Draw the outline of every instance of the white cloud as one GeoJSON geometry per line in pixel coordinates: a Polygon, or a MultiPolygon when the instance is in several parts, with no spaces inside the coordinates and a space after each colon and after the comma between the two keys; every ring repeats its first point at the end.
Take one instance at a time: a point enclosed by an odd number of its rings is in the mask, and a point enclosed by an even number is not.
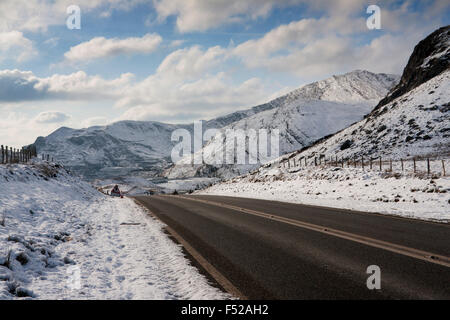
{"type": "Polygon", "coordinates": [[[0,60],[6,58],[10,58],[20,62],[24,61],[30,58],[36,54],[35,50],[32,43],[28,38],[24,37],[23,33],[18,31],[11,31],[9,32],[0,32],[0,60]]]}
{"type": "Polygon", "coordinates": [[[45,44],[51,47],[55,47],[57,46],[60,39],[57,37],[54,37],[50,38],[44,41],[44,45],[45,44]]]}
{"type": "Polygon", "coordinates": [[[169,45],[169,47],[175,48],[173,47],[179,47],[185,43],[186,41],[187,40],[178,39],[176,40],[172,40],[169,45]]]}
{"type": "MultiPolygon", "coordinates": [[[[45,78],[37,77],[31,71],[9,70],[0,71],[0,102],[13,102],[17,105],[25,101],[48,100],[79,101],[88,101],[93,104],[109,101],[116,106],[115,113],[123,112],[121,119],[183,121],[188,119],[207,118],[234,111],[239,108],[249,107],[259,102],[269,95],[261,80],[253,77],[237,84],[230,75],[220,71],[227,54],[227,50],[217,46],[206,49],[195,46],[190,48],[177,50],[167,56],[154,74],[139,82],[135,82],[132,74],[124,74],[114,79],[105,79],[99,76],[91,76],[82,71],[66,75],[56,74],[45,78]]],[[[84,123],[90,125],[97,121],[104,125],[104,119],[97,119],[84,123]]]]}
{"type": "Polygon", "coordinates": [[[67,75],[55,74],[46,78],[40,78],[34,75],[31,71],[9,70],[2,70],[0,73],[0,102],[15,102],[51,99],[67,100],[116,99],[126,92],[129,87],[134,76],[130,73],[122,74],[118,79],[107,80],[99,76],[89,76],[84,71],[80,71],[67,75]]]}
{"type": "Polygon", "coordinates": [[[105,117],[99,116],[97,117],[93,117],[83,120],[82,125],[82,127],[86,128],[94,126],[102,126],[108,124],[110,121],[105,117]]]}
{"type": "Polygon", "coordinates": [[[35,118],[35,122],[44,124],[53,123],[61,123],[66,121],[72,118],[68,115],[62,112],[56,111],[44,111],[46,112],[42,112],[35,118]]]}
{"type": "Polygon", "coordinates": [[[276,5],[293,2],[292,0],[248,0],[244,1],[238,0],[217,0],[213,1],[209,0],[154,0],[154,5],[157,12],[159,21],[163,21],[168,17],[173,15],[177,16],[176,23],[177,28],[180,32],[203,31],[225,24],[242,21],[246,19],[255,19],[266,16],[272,9],[276,5]]]}
{"type": "Polygon", "coordinates": [[[346,19],[339,16],[331,18],[327,17],[319,19],[303,19],[298,21],[294,21],[288,24],[277,27],[267,33],[259,39],[246,41],[235,48],[233,53],[239,56],[246,57],[252,60],[254,56],[260,57],[268,56],[279,51],[288,49],[292,47],[297,47],[302,46],[327,36],[332,35],[348,35],[352,33],[361,32],[366,30],[364,19],[346,19]]]}
{"type": "Polygon", "coordinates": [[[7,112],[6,114],[2,113],[2,124],[0,127],[0,142],[1,144],[10,146],[14,148],[19,148],[34,142],[38,135],[46,136],[61,126],[61,123],[43,123],[37,122],[35,117],[31,117],[25,113],[11,112],[7,112]]]}
{"type": "MultiPolygon", "coordinates": [[[[425,4],[423,9],[419,12],[408,1],[397,7],[386,1],[379,2],[381,7],[382,31],[371,31],[366,28],[365,18],[360,16],[365,10],[365,5],[361,0],[331,2],[326,10],[327,14],[319,18],[303,19],[279,26],[270,31],[260,38],[249,40],[229,50],[232,55],[237,57],[249,68],[259,68],[268,70],[272,72],[290,73],[298,76],[304,81],[312,81],[326,77],[334,73],[347,72],[354,69],[366,69],[377,72],[401,73],[414,46],[429,33],[439,26],[442,14],[435,9],[444,7],[441,1],[431,1],[425,4]],[[364,42],[364,38],[372,40],[364,42]],[[409,21],[416,21],[412,25],[409,21]]],[[[310,10],[326,7],[324,1],[319,1],[309,6],[310,10]]]]}
{"type": "Polygon", "coordinates": [[[81,43],[73,47],[71,47],[69,51],[64,54],[65,60],[71,62],[87,62],[94,59],[109,57],[124,54],[141,54],[150,53],[156,50],[162,41],[162,37],[157,34],[147,34],[142,37],[132,37],[124,39],[113,38],[109,39],[102,37],[96,37],[86,42],[81,43]]]}
{"type": "Polygon", "coordinates": [[[254,105],[268,96],[266,89],[261,80],[254,78],[249,79],[237,84],[226,72],[220,71],[222,64],[227,58],[227,50],[218,46],[205,49],[195,46],[188,48],[177,50],[167,56],[158,68],[157,72],[130,88],[122,98],[116,103],[116,107],[126,109],[121,119],[145,120],[186,121],[202,118],[208,118],[254,105]]]}
{"type": "Polygon", "coordinates": [[[166,78],[162,75],[154,75],[140,83],[129,92],[127,96],[118,101],[117,105],[126,110],[119,120],[131,119],[136,120],[153,120],[183,122],[201,118],[206,119],[252,106],[269,96],[261,80],[253,78],[238,84],[232,82],[224,72],[213,75],[204,76],[194,81],[185,81],[174,78],[166,78]]]}
{"type": "Polygon", "coordinates": [[[114,99],[122,95],[129,87],[134,77],[134,75],[130,73],[123,74],[118,78],[107,80],[98,75],[92,76],[87,75],[84,71],[80,71],[67,75],[62,75],[56,74],[46,78],[39,79],[39,83],[34,86],[38,89],[45,88],[50,98],[59,99],[85,100],[94,99],[114,99]]]}
{"type": "MultiPolygon", "coordinates": [[[[363,13],[369,4],[366,0],[317,0],[313,1],[307,0],[216,0],[153,0],[156,11],[158,15],[157,21],[164,21],[171,16],[176,16],[176,26],[179,32],[206,31],[227,24],[244,22],[250,20],[255,20],[261,18],[265,18],[276,8],[293,6],[294,5],[305,5],[298,13],[306,11],[313,13],[319,13],[328,16],[334,15],[335,16],[347,17],[358,12],[363,13]]],[[[390,5],[388,0],[382,0],[377,3],[382,6],[386,6],[390,5]]]]}
{"type": "Polygon", "coordinates": [[[219,64],[224,58],[227,51],[219,46],[215,46],[208,49],[206,51],[202,50],[200,46],[193,46],[193,47],[176,50],[167,56],[158,67],[157,73],[166,77],[175,77],[190,78],[197,77],[219,64]]]}
{"type": "Polygon", "coordinates": [[[114,10],[118,10],[125,11],[130,9],[141,3],[151,3],[151,0],[78,0],[76,1],[70,0],[0,0],[0,31],[9,31],[13,30],[38,32],[39,31],[46,31],[49,26],[56,25],[65,25],[67,16],[66,9],[69,5],[76,4],[82,9],[82,14],[91,12],[95,9],[101,8],[103,13],[110,13],[114,10]]]}
{"type": "Polygon", "coordinates": [[[45,88],[37,89],[36,86],[40,83],[40,79],[34,76],[34,75],[31,71],[9,70],[0,70],[0,102],[10,102],[34,100],[39,100],[45,98],[45,88]]]}

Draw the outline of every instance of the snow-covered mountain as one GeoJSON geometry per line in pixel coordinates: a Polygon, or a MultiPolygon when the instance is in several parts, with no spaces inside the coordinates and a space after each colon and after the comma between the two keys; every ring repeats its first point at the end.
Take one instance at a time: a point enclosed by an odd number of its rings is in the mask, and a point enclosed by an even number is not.
{"type": "MultiPolygon", "coordinates": [[[[281,128],[281,149],[283,153],[291,151],[308,144],[323,136],[337,131],[360,119],[371,110],[378,101],[398,80],[398,76],[383,74],[376,74],[365,71],[356,71],[341,75],[307,85],[265,104],[203,122],[203,129],[240,128],[268,129],[281,128]]],[[[177,129],[186,129],[193,134],[193,125],[179,125],[151,122],[122,121],[106,126],[96,126],[84,129],[61,128],[46,137],[39,137],[35,143],[39,153],[49,154],[67,167],[89,179],[131,176],[155,177],[171,164],[170,154],[176,142],[171,141],[171,133],[177,129]]],[[[198,171],[183,166],[180,174],[176,173],[179,167],[170,170],[168,176],[183,177],[198,175],[204,169],[207,173],[209,168],[202,168],[198,171]]],[[[214,149],[214,143],[208,143],[205,150],[214,149]]],[[[241,168],[239,172],[242,172],[251,168],[241,168]]]]}
{"type": "Polygon", "coordinates": [[[401,80],[366,118],[329,137],[319,140],[310,146],[282,156],[260,167],[252,172],[209,187],[199,193],[204,194],[247,197],[333,207],[362,211],[376,212],[415,218],[448,222],[450,218],[450,203],[447,195],[450,190],[450,178],[443,174],[443,166],[448,168],[450,155],[450,27],[448,26],[434,32],[416,46],[403,73],[401,80]],[[366,159],[382,156],[385,160],[392,159],[393,172],[359,167],[348,166],[345,160],[355,158],[359,160],[362,156],[366,159]],[[323,166],[324,160],[317,167],[315,159],[322,158],[344,160],[344,168],[339,165],[323,166]],[[417,175],[412,161],[400,161],[400,159],[419,157],[417,175]],[[433,178],[428,180],[427,175],[421,175],[428,170],[433,173],[433,178]],[[421,160],[421,158],[432,158],[430,162],[421,160]]]}
{"type": "Polygon", "coordinates": [[[167,165],[172,147],[171,136],[174,129],[181,128],[189,129],[189,126],[181,125],[173,125],[155,122],[122,121],[106,126],[98,126],[77,130],[63,127],[46,137],[39,137],[35,143],[39,153],[49,154],[67,167],[89,179],[100,177],[117,177],[144,173],[149,176],[155,175],[167,165]]]}
{"type": "MultiPolygon", "coordinates": [[[[356,123],[328,138],[317,142],[308,148],[285,155],[273,161],[275,164],[284,161],[288,158],[303,159],[312,159],[316,157],[347,159],[358,158],[362,156],[375,158],[380,157],[395,159],[417,157],[427,157],[448,158],[450,154],[450,25],[434,32],[416,46],[403,73],[401,80],[375,108],[366,118],[356,123]]],[[[259,170],[271,170],[267,167],[259,170]]]]}
{"type": "MultiPolygon", "coordinates": [[[[366,71],[357,70],[343,75],[336,76],[304,86],[290,93],[271,102],[268,106],[276,106],[246,117],[223,127],[222,133],[229,129],[255,130],[264,129],[270,132],[275,129],[280,130],[279,148],[281,154],[301,148],[310,144],[318,139],[336,132],[361,119],[370,112],[377,103],[397,83],[399,76],[383,74],[376,74],[366,71]]],[[[164,173],[168,178],[182,178],[196,176],[217,176],[225,178],[241,174],[256,168],[261,164],[229,165],[209,165],[205,164],[191,165],[191,157],[185,157],[164,173]]],[[[201,159],[202,155],[206,163],[210,163],[214,156],[223,150],[234,150],[235,139],[227,139],[225,135],[218,134],[193,156],[201,159]]]]}

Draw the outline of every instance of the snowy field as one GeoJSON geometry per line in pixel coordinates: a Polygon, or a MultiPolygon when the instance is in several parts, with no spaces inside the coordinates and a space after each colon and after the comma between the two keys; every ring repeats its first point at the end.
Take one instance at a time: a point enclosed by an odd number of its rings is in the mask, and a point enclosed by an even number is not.
{"type": "Polygon", "coordinates": [[[209,284],[206,278],[199,273],[183,255],[181,247],[172,242],[163,232],[163,224],[147,216],[146,211],[129,199],[120,199],[104,196],[89,185],[68,174],[64,169],[37,162],[32,165],[0,165],[0,299],[144,299],[222,299],[230,297],[209,284]]]}
{"type": "Polygon", "coordinates": [[[419,219],[438,221],[448,223],[450,219],[450,177],[446,177],[420,178],[411,174],[402,175],[385,172],[363,170],[359,168],[321,168],[311,167],[290,169],[277,167],[275,168],[262,168],[256,173],[242,177],[238,177],[224,183],[215,185],[197,194],[205,194],[244,197],[332,207],[387,214],[419,219]]]}

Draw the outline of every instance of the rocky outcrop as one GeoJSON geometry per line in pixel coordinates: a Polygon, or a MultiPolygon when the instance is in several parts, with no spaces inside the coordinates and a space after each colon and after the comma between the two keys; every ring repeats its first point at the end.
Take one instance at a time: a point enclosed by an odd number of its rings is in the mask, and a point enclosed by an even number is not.
{"type": "Polygon", "coordinates": [[[403,72],[400,82],[389,93],[385,98],[381,100],[374,110],[375,111],[397,98],[433,78],[449,68],[450,64],[450,25],[441,28],[435,31],[417,44],[403,72]]]}

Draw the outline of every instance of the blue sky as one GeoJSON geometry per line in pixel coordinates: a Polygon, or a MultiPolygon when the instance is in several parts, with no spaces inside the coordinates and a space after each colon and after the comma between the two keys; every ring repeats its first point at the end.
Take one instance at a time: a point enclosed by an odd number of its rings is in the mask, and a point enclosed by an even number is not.
{"type": "Polygon", "coordinates": [[[150,120],[176,123],[211,118],[262,103],[307,83],[357,69],[400,74],[415,44],[436,28],[449,24],[450,12],[448,1],[385,1],[369,2],[357,0],[316,1],[296,0],[141,0],[3,0],[0,4],[0,115],[7,124],[0,127],[0,143],[19,146],[33,142],[37,136],[46,135],[61,126],[80,128],[92,125],[102,125],[121,120],[150,120]],[[381,7],[381,30],[368,30],[366,9],[371,3],[381,7]],[[70,30],[66,27],[67,7],[73,4],[81,8],[81,30],[70,30]]]}

